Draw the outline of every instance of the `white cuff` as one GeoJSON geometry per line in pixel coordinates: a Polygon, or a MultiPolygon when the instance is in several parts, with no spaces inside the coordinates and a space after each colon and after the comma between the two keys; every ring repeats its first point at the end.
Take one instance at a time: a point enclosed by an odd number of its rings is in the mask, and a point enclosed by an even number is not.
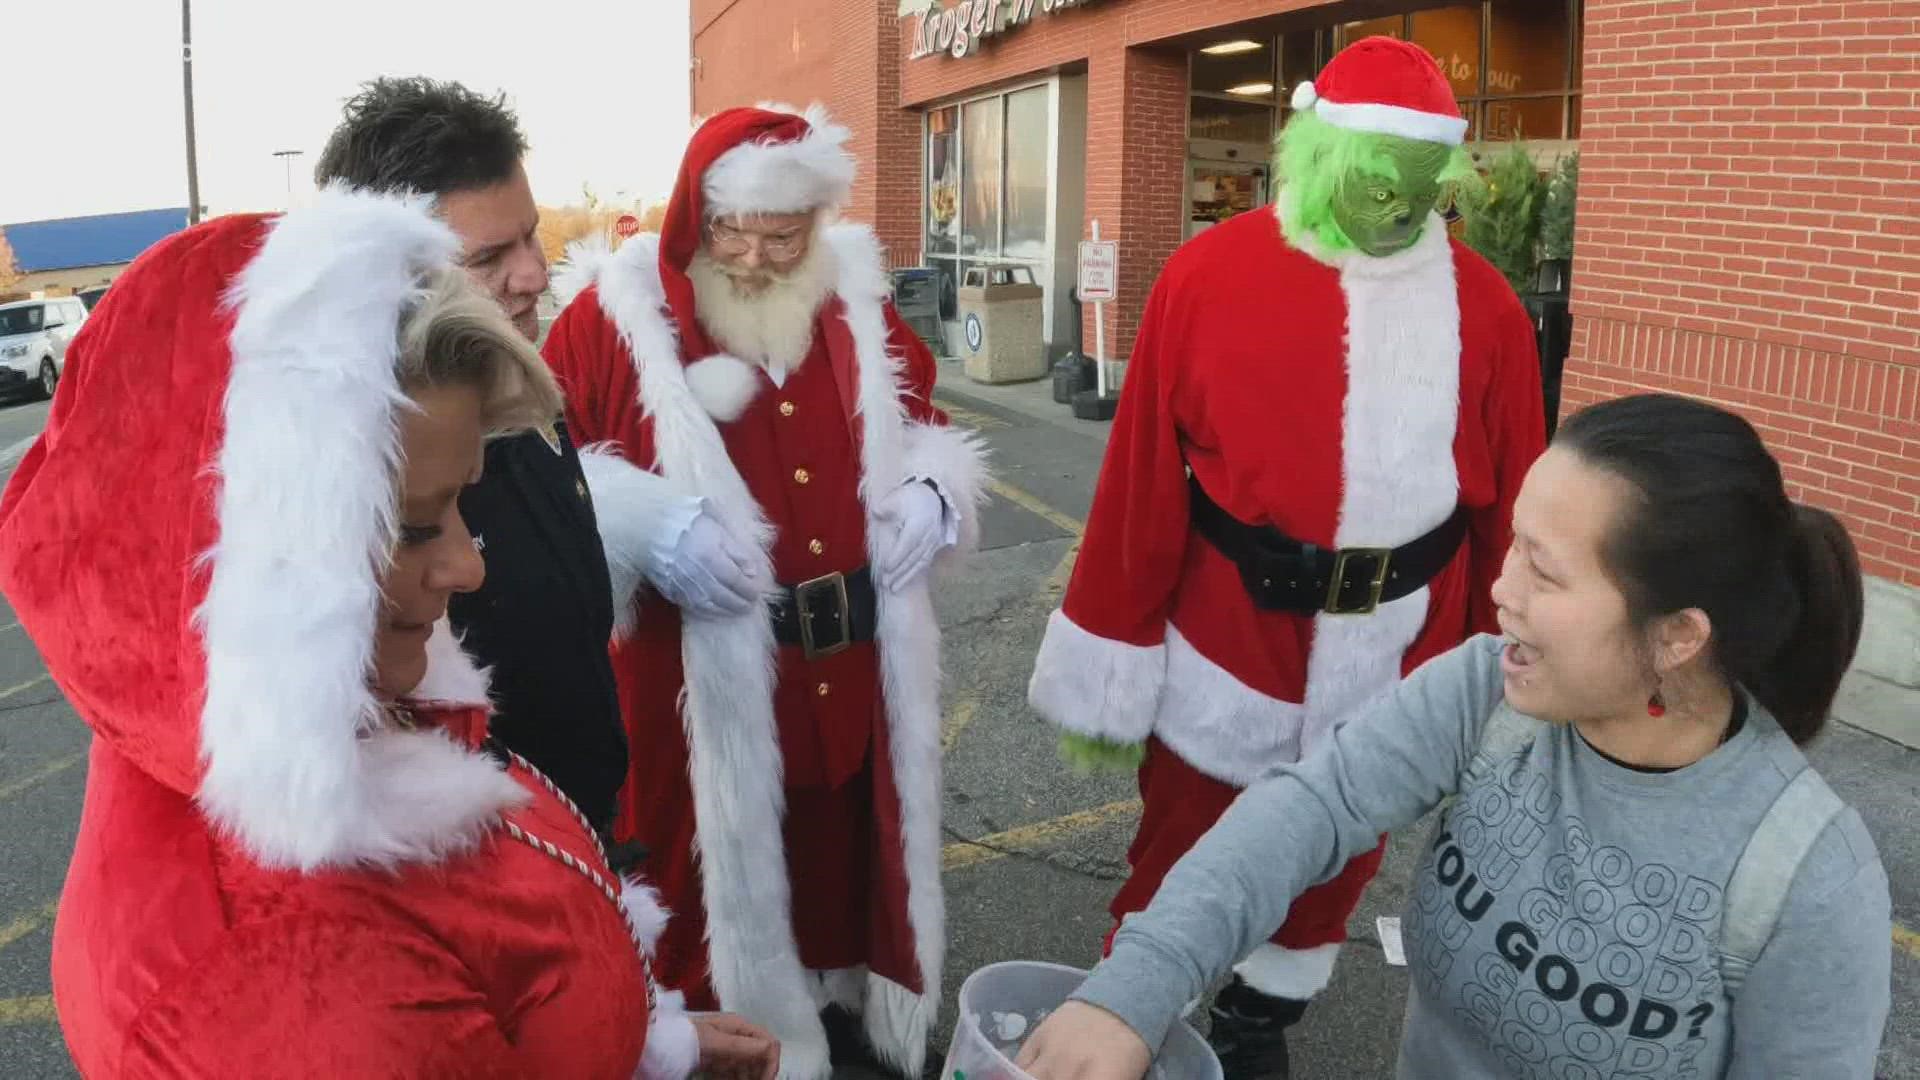
{"type": "Polygon", "coordinates": [[[647,542],[650,566],[659,566],[671,563],[681,541],[692,525],[708,509],[705,496],[678,496],[663,506],[647,542]]]}
{"type": "Polygon", "coordinates": [[[944,506],[943,523],[943,550],[957,546],[960,537],[961,511],[946,489],[933,476],[915,475],[907,479],[906,484],[925,483],[934,489],[944,506]]]}

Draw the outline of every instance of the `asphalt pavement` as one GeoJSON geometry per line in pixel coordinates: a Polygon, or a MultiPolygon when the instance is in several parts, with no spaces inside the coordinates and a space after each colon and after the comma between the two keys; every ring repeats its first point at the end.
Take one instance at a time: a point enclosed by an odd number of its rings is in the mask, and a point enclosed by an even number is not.
{"type": "MultiPolygon", "coordinates": [[[[992,447],[997,478],[983,522],[984,548],[939,593],[947,675],[945,853],[950,938],[943,1013],[934,1057],[944,1054],[958,984],[974,969],[1006,959],[1040,959],[1084,967],[1095,961],[1108,922],[1104,907],[1125,872],[1124,853],[1138,809],[1130,776],[1078,777],[1058,762],[1053,735],[1026,709],[1024,689],[1048,613],[1058,603],[1104,450],[1100,426],[1040,418],[1043,409],[1007,407],[1024,390],[973,388],[948,364],[941,397],[958,422],[977,429],[992,447]]],[[[0,1078],[71,1077],[48,994],[51,923],[78,817],[84,780],[85,730],[44,677],[36,652],[15,626],[0,628],[0,896],[0,1078]]],[[[1387,1078],[1391,1073],[1404,1004],[1407,969],[1387,965],[1375,933],[1376,916],[1398,914],[1406,900],[1424,824],[1394,837],[1384,867],[1351,924],[1352,937],[1330,986],[1296,1031],[1295,1076],[1302,1078],[1387,1078]]],[[[1880,846],[1894,886],[1895,917],[1903,927],[1920,927],[1920,843],[1910,826],[1920,819],[1920,753],[1840,724],[1811,753],[1835,788],[1860,809],[1880,846]]],[[[1893,1015],[1881,1057],[1881,1076],[1920,1079],[1920,935],[1896,932],[1893,1015]]],[[[0,410],[0,450],[31,434],[45,415],[44,404],[0,410]]]]}

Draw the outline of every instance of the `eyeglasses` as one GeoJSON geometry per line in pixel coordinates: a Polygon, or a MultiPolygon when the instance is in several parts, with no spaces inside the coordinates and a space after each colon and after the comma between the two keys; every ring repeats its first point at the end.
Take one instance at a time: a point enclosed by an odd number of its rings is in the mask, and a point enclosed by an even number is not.
{"type": "Polygon", "coordinates": [[[791,259],[802,250],[807,240],[807,232],[803,229],[784,230],[772,235],[744,231],[720,222],[713,222],[709,228],[710,244],[717,253],[732,256],[742,255],[757,246],[764,255],[775,260],[791,259]]]}

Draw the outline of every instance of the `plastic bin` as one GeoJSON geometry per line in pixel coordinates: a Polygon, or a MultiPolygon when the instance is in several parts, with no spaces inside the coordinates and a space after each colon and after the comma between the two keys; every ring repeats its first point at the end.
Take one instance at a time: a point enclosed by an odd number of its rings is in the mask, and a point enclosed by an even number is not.
{"type": "MultiPolygon", "coordinates": [[[[1012,1063],[1026,1037],[1083,982],[1088,973],[1072,967],[1041,962],[1015,961],[992,964],[973,973],[962,985],[958,999],[958,1020],[940,1080],[1031,1080],[1012,1063]]],[[[1222,1080],[1222,1068],[1206,1041],[1183,1020],[1174,1025],[1148,1073],[1148,1080],[1222,1080]]]]}

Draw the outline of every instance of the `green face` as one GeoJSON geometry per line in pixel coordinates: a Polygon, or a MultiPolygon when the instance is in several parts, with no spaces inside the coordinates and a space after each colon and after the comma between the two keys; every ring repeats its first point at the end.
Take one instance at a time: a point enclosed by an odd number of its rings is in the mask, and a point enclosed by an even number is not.
{"type": "Polygon", "coordinates": [[[1353,168],[1338,177],[1333,190],[1330,209],[1333,220],[1358,251],[1373,257],[1389,255],[1412,246],[1442,193],[1441,175],[1448,165],[1451,148],[1431,143],[1386,136],[1372,136],[1377,154],[1391,162],[1392,169],[1353,168]]]}

